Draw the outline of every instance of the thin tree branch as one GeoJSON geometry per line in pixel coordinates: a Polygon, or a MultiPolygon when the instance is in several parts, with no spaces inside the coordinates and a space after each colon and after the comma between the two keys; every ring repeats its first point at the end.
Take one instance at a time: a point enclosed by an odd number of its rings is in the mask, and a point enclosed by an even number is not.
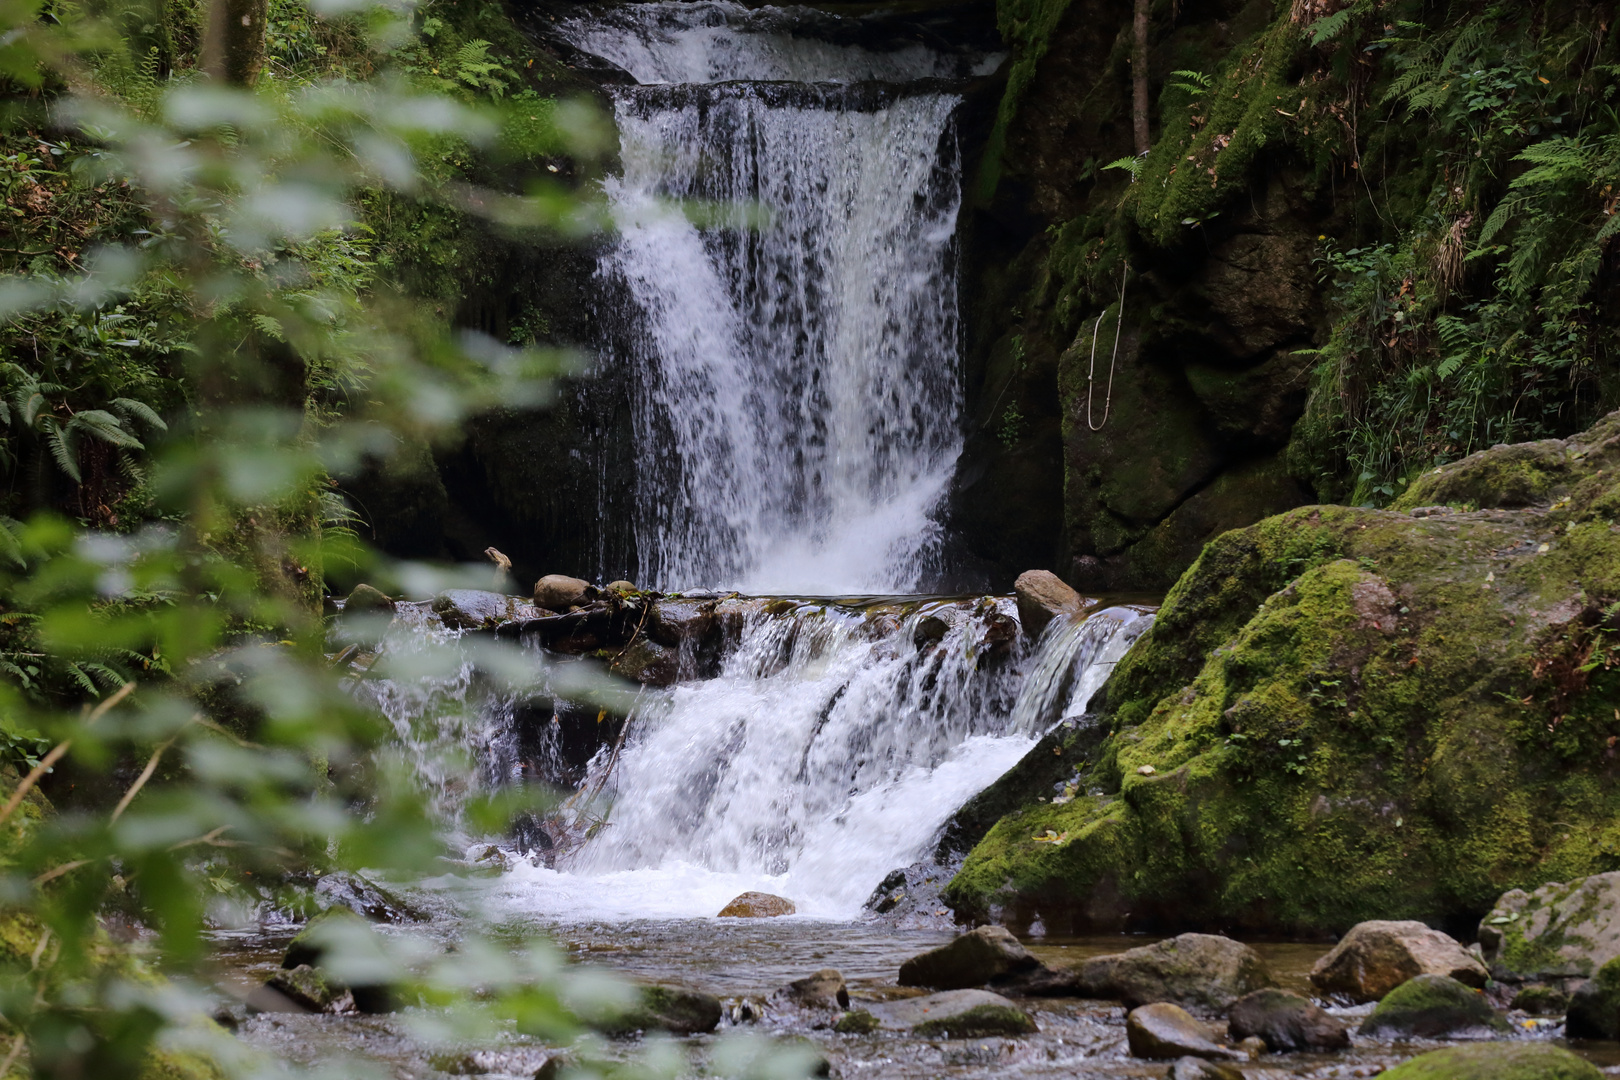
{"type": "MultiPolygon", "coordinates": [[[[11,797],[0,811],[0,825],[5,823],[42,776],[46,774],[70,749],[73,742],[71,738],[61,742],[48,753],[18,785],[11,797]]],[[[138,683],[132,680],[127,682],[88,714],[84,721],[85,726],[92,724],[134,691],[138,683]]]]}

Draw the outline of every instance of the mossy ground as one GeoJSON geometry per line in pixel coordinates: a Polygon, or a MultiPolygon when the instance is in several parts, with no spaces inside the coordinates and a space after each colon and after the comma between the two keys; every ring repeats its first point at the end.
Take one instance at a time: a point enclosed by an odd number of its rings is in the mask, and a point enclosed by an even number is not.
{"type": "MultiPolygon", "coordinates": [[[[1558,459],[1578,462],[1548,493],[1559,501],[1526,511],[1483,510],[1430,517],[1343,507],[1306,507],[1218,538],[1170,593],[1152,630],[1120,664],[1105,691],[1112,732],[1085,767],[1084,796],[1062,806],[1030,800],[991,829],[945,892],[959,911],[1062,925],[1225,927],[1308,933],[1341,932],[1364,918],[1476,921],[1504,890],[1620,868],[1620,778],[1611,740],[1620,737],[1620,683],[1603,614],[1620,594],[1620,532],[1611,521],[1620,486],[1620,416],[1556,448],[1558,459]]],[[[1491,475],[1488,460],[1450,466],[1446,473],[1491,475]]]]}

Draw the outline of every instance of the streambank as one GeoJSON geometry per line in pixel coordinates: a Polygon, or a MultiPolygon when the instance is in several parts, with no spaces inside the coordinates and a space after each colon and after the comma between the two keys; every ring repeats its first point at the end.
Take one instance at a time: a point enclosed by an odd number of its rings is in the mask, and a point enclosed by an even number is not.
{"type": "Polygon", "coordinates": [[[1426,474],[1389,510],[1309,506],[1218,537],[1168,596],[1151,631],[1118,667],[1096,708],[1108,737],[1089,745],[1080,731],[1064,735],[1063,754],[1083,761],[1071,799],[1060,801],[1039,778],[1019,788],[1021,802],[975,847],[945,893],[959,915],[1067,932],[1104,927],[1218,928],[1275,933],[1339,933],[1363,919],[1411,918],[1454,928],[1473,926],[1505,889],[1574,879],[1620,866],[1615,739],[1620,736],[1620,694],[1611,624],[1620,586],[1620,537],[1611,521],[1620,495],[1620,414],[1568,440],[1498,447],[1426,474]]]}

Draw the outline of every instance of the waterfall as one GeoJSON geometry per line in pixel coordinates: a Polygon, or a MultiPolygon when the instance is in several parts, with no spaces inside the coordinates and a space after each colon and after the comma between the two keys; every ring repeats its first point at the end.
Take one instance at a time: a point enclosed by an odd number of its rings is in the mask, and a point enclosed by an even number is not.
{"type": "Polygon", "coordinates": [[[993,627],[1011,622],[1011,599],[914,603],[898,626],[895,614],[819,601],[751,619],[718,677],[647,694],[632,715],[622,753],[603,751],[594,767],[605,782],[592,813],[603,821],[594,839],[556,870],[521,865],[504,887],[513,905],[584,917],[711,916],[733,895],[752,888],[790,897],[806,915],[851,918],[888,871],[926,856],[952,812],[1017,762],[1053,724],[1083,707],[1117,661],[1152,620],[1138,609],[1112,608],[1044,637],[1036,648],[998,639],[993,627]]]}
{"type": "Polygon", "coordinates": [[[960,98],[938,79],[974,74],[995,60],[930,50],[916,43],[881,51],[793,34],[806,19],[839,20],[802,9],[748,9],[733,3],[637,3],[565,21],[557,30],[578,47],[622,66],[639,84],[613,88],[623,171],[604,185],[619,237],[604,263],[602,365],[631,376],[637,465],[637,580],[659,588],[727,587],[756,592],[838,594],[916,591],[936,568],[942,539],[936,515],[959,452],[961,400],[955,260],[961,170],[952,118],[960,98]]]}

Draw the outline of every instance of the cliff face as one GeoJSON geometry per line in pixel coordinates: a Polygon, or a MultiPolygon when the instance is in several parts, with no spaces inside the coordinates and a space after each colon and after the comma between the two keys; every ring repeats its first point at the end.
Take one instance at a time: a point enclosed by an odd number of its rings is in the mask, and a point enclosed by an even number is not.
{"type": "Polygon", "coordinates": [[[1012,55],[1006,91],[975,176],[976,203],[968,223],[970,444],[956,493],[957,520],[976,553],[1006,567],[1048,563],[1083,589],[1168,587],[1216,534],[1314,499],[1383,506],[1421,469],[1504,439],[1568,434],[1612,404],[1603,373],[1613,359],[1614,251],[1601,236],[1609,215],[1602,179],[1620,163],[1608,121],[1581,101],[1611,51],[1612,4],[1424,5],[1393,0],[1189,0],[1154,4],[1150,43],[1153,149],[1132,159],[1130,3],[1003,0],[997,14],[1012,55]],[[1586,163],[1532,175],[1535,162],[1571,142],[1586,147],[1586,163]],[[1547,227],[1508,223],[1532,204],[1542,205],[1547,227]]]}

